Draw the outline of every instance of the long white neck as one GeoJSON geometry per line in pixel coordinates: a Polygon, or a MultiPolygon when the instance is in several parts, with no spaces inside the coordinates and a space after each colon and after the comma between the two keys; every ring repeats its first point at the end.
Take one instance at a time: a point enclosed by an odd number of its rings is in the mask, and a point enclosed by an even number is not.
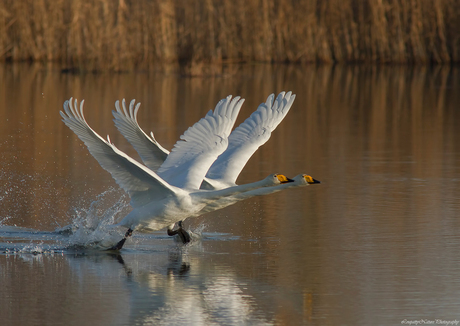
{"type": "Polygon", "coordinates": [[[234,196],[238,201],[256,196],[259,196],[266,195],[281,191],[285,189],[304,185],[297,182],[289,182],[291,183],[286,183],[270,187],[266,187],[252,190],[237,194],[234,196]]]}
{"type": "Polygon", "coordinates": [[[201,190],[190,194],[192,199],[200,201],[200,202],[205,201],[214,201],[223,198],[233,196],[247,192],[259,189],[274,188],[269,186],[274,186],[266,177],[265,179],[252,183],[241,185],[231,187],[220,190],[210,190],[212,191],[201,190]]]}
{"type": "Polygon", "coordinates": [[[260,196],[269,194],[277,192],[288,188],[302,186],[307,185],[302,180],[298,179],[294,182],[277,185],[259,188],[250,190],[243,192],[238,193],[231,196],[223,197],[216,200],[210,202],[200,211],[198,215],[214,211],[231,205],[239,201],[250,198],[256,196],[260,196]]]}

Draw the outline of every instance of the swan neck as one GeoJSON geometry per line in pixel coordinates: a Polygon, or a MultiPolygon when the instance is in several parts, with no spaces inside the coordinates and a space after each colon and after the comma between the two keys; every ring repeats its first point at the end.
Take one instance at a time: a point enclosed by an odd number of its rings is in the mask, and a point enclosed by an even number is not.
{"type": "Polygon", "coordinates": [[[216,200],[221,198],[236,195],[245,192],[260,188],[269,186],[264,178],[263,180],[247,184],[234,186],[219,190],[200,192],[200,197],[205,198],[209,200],[216,200]]]}

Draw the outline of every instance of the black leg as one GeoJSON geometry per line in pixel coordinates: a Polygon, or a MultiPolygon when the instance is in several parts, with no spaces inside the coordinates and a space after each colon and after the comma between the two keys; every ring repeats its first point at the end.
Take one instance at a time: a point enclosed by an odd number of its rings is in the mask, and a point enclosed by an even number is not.
{"type": "Polygon", "coordinates": [[[173,226],[173,228],[171,228],[169,225],[167,231],[168,236],[173,236],[177,234],[178,234],[178,230],[173,230],[174,226],[175,228],[175,223],[173,226]]]}
{"type": "Polygon", "coordinates": [[[178,234],[182,242],[183,243],[185,244],[190,242],[191,241],[191,237],[189,233],[183,229],[182,225],[182,221],[179,221],[178,226],[179,224],[178,234]]]}
{"type": "Polygon", "coordinates": [[[121,250],[127,238],[132,235],[133,230],[130,227],[125,234],[122,240],[121,240],[115,245],[109,249],[107,250],[121,250]]]}
{"type": "Polygon", "coordinates": [[[178,235],[180,239],[183,244],[189,243],[191,241],[191,237],[189,233],[183,229],[182,225],[182,221],[180,221],[176,224],[178,224],[178,229],[176,230],[174,230],[169,227],[168,226],[167,233],[170,236],[178,235]]]}

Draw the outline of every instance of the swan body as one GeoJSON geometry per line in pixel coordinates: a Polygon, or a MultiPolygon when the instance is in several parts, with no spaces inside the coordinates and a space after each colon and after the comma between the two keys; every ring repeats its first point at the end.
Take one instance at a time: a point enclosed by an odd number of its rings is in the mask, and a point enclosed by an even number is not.
{"type": "Polygon", "coordinates": [[[84,117],[82,100],[79,110],[77,101],[72,99],[64,102],[64,112],[60,112],[64,122],[85,144],[90,152],[100,164],[130,196],[133,209],[118,225],[124,226],[129,228],[127,235],[131,234],[132,230],[141,230],[150,231],[160,229],[174,222],[196,215],[208,205],[213,202],[227,196],[231,196],[263,187],[277,186],[292,181],[283,175],[275,174],[257,182],[218,190],[200,190],[201,181],[212,164],[221,153],[225,151],[228,143],[228,134],[232,127],[241,106],[239,98],[228,97],[218,103],[214,112],[210,112],[202,119],[188,129],[174,147],[159,169],[164,165],[170,166],[163,174],[164,178],[147,167],[139,163],[117,148],[109,139],[105,140],[90,127],[84,117]],[[181,172],[188,172],[175,176],[166,172],[175,169],[181,172]]]}
{"type": "Polygon", "coordinates": [[[281,174],[273,174],[260,181],[252,183],[231,187],[216,191],[210,190],[203,190],[187,191],[177,187],[175,194],[160,201],[153,201],[137,209],[132,210],[118,225],[146,232],[151,231],[158,230],[175,222],[184,220],[189,217],[200,216],[207,206],[206,212],[210,212],[228,206],[216,205],[210,205],[214,202],[218,201],[223,198],[237,195],[246,192],[262,188],[269,188],[286,183],[294,182],[281,174]]]}

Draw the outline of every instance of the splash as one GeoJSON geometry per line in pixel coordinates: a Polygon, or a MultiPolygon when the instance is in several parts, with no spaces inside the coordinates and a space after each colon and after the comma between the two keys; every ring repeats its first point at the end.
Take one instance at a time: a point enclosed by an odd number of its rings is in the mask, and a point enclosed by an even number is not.
{"type": "Polygon", "coordinates": [[[113,199],[113,195],[118,193],[118,189],[112,188],[98,195],[96,200],[91,203],[88,209],[74,208],[75,213],[71,224],[56,229],[55,232],[68,236],[66,246],[69,248],[81,248],[104,249],[109,248],[118,242],[123,235],[121,231],[117,229],[114,225],[119,216],[125,216],[129,206],[129,199],[127,195],[123,194],[110,206],[106,209],[107,202],[113,199]]]}
{"type": "Polygon", "coordinates": [[[72,185],[63,180],[57,188],[50,178],[37,172],[24,174],[15,172],[14,165],[23,164],[16,160],[12,162],[1,162],[0,167],[0,177],[3,181],[0,202],[3,208],[0,217],[0,253],[24,253],[39,254],[65,251],[71,248],[95,248],[107,246],[120,240],[121,232],[112,226],[117,219],[127,214],[130,208],[128,196],[117,187],[112,187],[97,196],[95,200],[89,203],[85,199],[81,199],[82,202],[74,204],[70,214],[66,217],[66,213],[59,210],[63,206],[56,203],[56,199],[63,197],[62,189],[71,189],[72,185]],[[63,227],[60,223],[64,219],[71,223],[63,227]],[[54,232],[47,231],[52,224],[56,228],[54,232]]]}
{"type": "Polygon", "coordinates": [[[201,224],[197,226],[194,230],[188,230],[190,233],[193,241],[194,240],[201,240],[203,235],[203,231],[206,229],[207,225],[206,223],[201,223],[201,224]]]}
{"type": "Polygon", "coordinates": [[[11,216],[6,216],[0,219],[0,227],[4,225],[4,221],[5,222],[12,218],[11,216]]]}

